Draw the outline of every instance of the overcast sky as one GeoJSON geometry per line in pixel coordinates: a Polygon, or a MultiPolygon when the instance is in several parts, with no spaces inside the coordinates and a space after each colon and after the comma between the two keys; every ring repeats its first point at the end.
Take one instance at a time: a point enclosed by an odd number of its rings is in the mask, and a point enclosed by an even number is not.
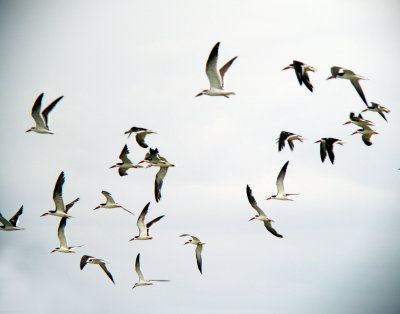
{"type": "Polygon", "coordinates": [[[0,312],[11,313],[382,313],[398,313],[400,281],[399,142],[400,122],[398,94],[400,6],[397,1],[316,1],[297,1],[5,1],[0,1],[0,132],[2,148],[0,212],[9,219],[23,203],[25,209],[19,224],[25,231],[0,233],[0,312]],[[115,163],[124,145],[128,144],[131,161],[140,161],[147,152],[122,133],[132,126],[146,127],[159,133],[146,137],[147,143],[176,166],[167,172],[159,204],[154,201],[154,178],[158,169],[131,169],[124,178],[108,167],[115,163]],[[380,134],[373,137],[371,147],[366,146],[359,135],[350,136],[358,127],[343,124],[351,111],[360,112],[366,106],[347,80],[328,80],[331,66],[343,66],[369,79],[361,82],[367,99],[391,109],[387,123],[377,113],[367,112],[364,116],[374,122],[380,134]],[[59,218],[39,215],[54,208],[52,192],[60,171],[65,171],[64,199],[66,203],[80,196],[81,200],[72,208],[66,231],[68,245],[84,245],[74,254],[49,253],[59,245],[57,234],[59,218]],[[219,66],[234,57],[239,56],[225,76],[225,89],[237,92],[228,99],[222,97],[194,96],[209,86],[205,71],[205,63],[212,48],[219,41],[219,66]],[[127,241],[137,234],[136,218],[121,210],[92,209],[104,201],[101,190],[109,191],[116,200],[138,215],[147,202],[151,201],[148,220],[164,214],[164,218],[151,227],[152,241],[127,241]],[[35,98],[44,91],[43,108],[60,95],[65,95],[50,115],[49,124],[55,136],[24,132],[35,124],[30,115],[35,98]],[[248,202],[245,189],[248,183],[259,205],[275,222],[272,226],[285,237],[281,240],[271,235],[260,221],[247,221],[256,214],[248,202]],[[314,93],[299,85],[293,70],[280,71],[295,59],[316,67],[317,72],[310,74],[314,93]],[[266,200],[276,189],[276,177],[286,160],[290,160],[285,181],[287,193],[300,193],[293,202],[266,200]],[[335,148],[336,161],[321,163],[318,144],[313,143],[322,137],[336,137],[347,143],[335,148]],[[203,276],[197,269],[193,246],[183,246],[182,232],[196,235],[206,244],[203,249],[203,276]],[[303,135],[307,140],[279,153],[275,141],[282,129],[303,135]],[[105,259],[116,283],[115,287],[98,266],[89,265],[81,272],[79,262],[83,253],[105,259]],[[148,279],[171,279],[169,283],[130,289],[138,279],[133,262],[140,251],[143,275],[148,279]]]}

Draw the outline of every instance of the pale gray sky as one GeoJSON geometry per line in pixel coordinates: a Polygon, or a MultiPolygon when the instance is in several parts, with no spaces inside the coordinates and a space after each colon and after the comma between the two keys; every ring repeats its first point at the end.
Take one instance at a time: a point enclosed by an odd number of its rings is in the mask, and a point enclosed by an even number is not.
{"type": "Polygon", "coordinates": [[[400,167],[398,141],[400,116],[398,112],[399,34],[400,9],[397,1],[317,1],[112,1],[66,1],[0,1],[0,105],[2,151],[0,212],[8,219],[24,204],[20,225],[27,230],[0,233],[0,312],[13,313],[395,313],[399,311],[399,200],[400,167]],[[119,177],[115,169],[107,169],[115,163],[124,144],[128,144],[132,161],[140,161],[147,152],[122,133],[132,126],[146,127],[159,133],[147,137],[147,142],[177,166],[169,170],[165,179],[160,203],[155,203],[153,189],[156,168],[131,170],[127,177],[119,177]],[[326,80],[333,65],[346,67],[369,79],[361,82],[367,99],[391,108],[387,123],[376,113],[365,113],[366,118],[374,121],[380,134],[375,136],[371,147],[366,147],[359,136],[350,136],[358,127],[343,125],[351,111],[360,112],[365,106],[350,83],[344,80],[326,80]],[[81,199],[70,212],[75,218],[68,221],[66,232],[69,245],[85,245],[74,254],[48,253],[59,245],[57,236],[58,218],[38,216],[54,207],[52,191],[61,170],[65,171],[64,199],[67,203],[79,195],[81,199]],[[209,52],[217,41],[221,42],[219,56],[221,66],[235,55],[239,56],[225,77],[225,86],[238,94],[229,99],[194,95],[209,86],[204,70],[209,52]],[[108,190],[115,199],[137,214],[150,200],[149,219],[165,213],[165,217],[152,227],[153,241],[127,242],[137,233],[136,218],[123,211],[91,210],[104,200],[100,190],[108,190]],[[44,106],[61,95],[65,95],[50,115],[50,128],[57,134],[49,136],[23,132],[34,125],[30,113],[34,100],[42,92],[44,106]],[[247,221],[256,214],[247,201],[245,189],[248,183],[260,207],[275,221],[274,226],[285,238],[279,240],[268,233],[260,221],[247,221]],[[317,72],[310,74],[314,93],[299,85],[292,70],[281,72],[294,58],[317,67],[317,72]],[[293,202],[265,201],[267,197],[276,192],[276,176],[286,160],[290,160],[285,182],[287,192],[300,193],[293,202]],[[347,142],[344,146],[335,147],[336,165],[320,161],[319,146],[313,143],[321,137],[337,137],[347,142]],[[287,148],[278,154],[275,139],[283,129],[308,138],[291,152],[287,148]],[[182,232],[197,235],[205,244],[203,251],[203,276],[198,273],[193,247],[183,246],[182,232]],[[142,271],[147,279],[168,279],[172,282],[130,290],[137,279],[133,264],[139,251],[141,255],[142,271]],[[98,266],[89,265],[80,272],[79,261],[83,253],[104,258],[116,282],[114,287],[98,266]]]}

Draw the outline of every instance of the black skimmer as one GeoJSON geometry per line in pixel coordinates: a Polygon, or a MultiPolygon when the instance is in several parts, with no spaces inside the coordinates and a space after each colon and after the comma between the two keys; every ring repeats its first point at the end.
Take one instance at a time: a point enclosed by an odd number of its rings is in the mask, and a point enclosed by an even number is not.
{"type": "Polygon", "coordinates": [[[110,169],[116,167],[120,168],[118,170],[120,176],[126,176],[127,174],[127,170],[131,168],[142,168],[142,166],[135,164],[133,164],[129,158],[126,156],[130,153],[129,152],[127,145],[125,145],[122,150],[119,156],[119,160],[120,158],[122,162],[116,164],[110,167],[110,169]]]}
{"type": "Polygon", "coordinates": [[[293,63],[286,67],[281,70],[286,70],[292,68],[295,70],[296,76],[298,80],[300,85],[304,84],[312,93],[313,91],[313,85],[311,84],[309,76],[307,72],[311,71],[314,72],[317,70],[315,68],[311,66],[299,61],[293,60],[293,63]]]}
{"type": "Polygon", "coordinates": [[[263,221],[264,225],[269,232],[275,236],[280,238],[284,237],[281,235],[272,227],[271,222],[275,222],[267,216],[265,214],[258,206],[256,201],[252,194],[252,191],[248,184],[246,189],[247,195],[249,202],[254,209],[258,212],[258,215],[257,215],[249,220],[250,221],[256,219],[262,221],[263,221]]]}
{"type": "Polygon", "coordinates": [[[298,194],[289,194],[285,193],[283,181],[284,181],[285,176],[289,161],[287,161],[283,166],[277,178],[276,184],[277,188],[277,194],[275,195],[270,196],[267,200],[273,199],[278,200],[283,200],[294,201],[291,199],[287,198],[287,196],[296,195],[300,195],[298,194]]]}
{"type": "Polygon", "coordinates": [[[42,134],[54,134],[54,132],[50,131],[48,125],[48,116],[51,111],[56,105],[63,97],[64,96],[61,96],[48,105],[42,112],[41,111],[40,113],[42,100],[44,93],[41,93],[36,100],[32,108],[31,114],[36,124],[36,126],[29,129],[24,133],[26,133],[32,131],[42,134]]]}
{"type": "Polygon", "coordinates": [[[182,237],[190,237],[193,239],[189,239],[184,245],[188,244],[192,244],[196,246],[196,259],[198,268],[201,274],[202,274],[202,256],[201,256],[203,245],[207,243],[205,243],[201,242],[197,237],[187,234],[183,234],[179,236],[182,237]]]}
{"type": "Polygon", "coordinates": [[[330,159],[332,164],[334,164],[334,161],[335,157],[333,151],[333,146],[334,144],[338,144],[343,145],[345,142],[341,140],[333,138],[323,138],[319,140],[314,143],[320,143],[320,154],[322,162],[324,162],[325,159],[328,152],[329,158],[330,159]]]}
{"type": "Polygon", "coordinates": [[[98,264],[103,270],[112,282],[115,284],[112,274],[110,273],[106,267],[106,263],[104,260],[92,257],[93,256],[83,255],[80,262],[80,269],[83,270],[83,269],[87,263],[94,264],[98,264]]]}
{"type": "Polygon", "coordinates": [[[167,159],[163,157],[158,154],[158,149],[153,149],[151,147],[148,153],[146,153],[144,160],[142,160],[139,164],[144,162],[148,163],[148,167],[153,167],[151,166],[159,167],[159,170],[156,175],[154,188],[155,194],[155,199],[158,203],[161,198],[161,190],[163,183],[163,181],[167,173],[169,167],[174,167],[175,165],[167,161],[167,159]]]}
{"type": "Polygon", "coordinates": [[[209,90],[204,90],[195,96],[197,97],[202,95],[217,96],[223,96],[229,99],[229,95],[235,95],[235,92],[230,92],[223,90],[224,86],[224,76],[234,61],[237,57],[237,56],[233,58],[229,61],[218,71],[217,67],[218,53],[220,42],[217,42],[210,53],[206,66],[206,72],[210,85],[209,90]]]}
{"type": "Polygon", "coordinates": [[[150,202],[146,204],[146,205],[143,209],[138,218],[137,222],[137,226],[139,231],[139,235],[138,235],[128,241],[139,240],[150,240],[153,238],[149,236],[149,230],[152,225],[153,224],[158,221],[166,215],[162,215],[152,220],[145,225],[144,220],[149,208],[150,202]]]}
{"type": "Polygon", "coordinates": [[[41,217],[47,215],[51,215],[60,217],[64,217],[68,218],[73,216],[68,215],[67,213],[70,208],[78,201],[79,201],[79,197],[64,207],[64,204],[62,194],[62,188],[65,181],[65,179],[64,172],[62,171],[59,176],[56,183],[53,193],[53,198],[56,208],[55,210],[51,211],[49,211],[41,215],[41,217]]]}
{"type": "Polygon", "coordinates": [[[283,130],[280,134],[279,138],[277,139],[278,147],[278,151],[281,151],[285,146],[285,141],[287,141],[291,150],[293,151],[294,145],[293,141],[296,140],[300,140],[298,141],[303,142],[304,138],[301,136],[290,132],[284,131],[283,130]]]}
{"type": "Polygon", "coordinates": [[[361,129],[359,129],[351,134],[351,135],[358,134],[362,134],[362,138],[363,142],[368,146],[370,146],[374,143],[371,142],[371,139],[372,135],[380,133],[374,130],[373,130],[367,126],[365,126],[361,129]]]}
{"type": "Polygon", "coordinates": [[[106,197],[106,203],[102,203],[95,208],[93,209],[95,210],[101,208],[111,209],[114,208],[121,208],[131,214],[134,215],[134,214],[125,208],[121,205],[115,202],[113,198],[110,193],[106,191],[102,191],[101,193],[106,197]]]}
{"type": "Polygon", "coordinates": [[[24,228],[22,228],[18,227],[19,217],[23,212],[23,206],[21,206],[19,210],[8,220],[3,217],[1,213],[0,214],[0,221],[3,225],[4,226],[0,226],[0,230],[7,231],[13,231],[20,230],[24,230],[24,228]]]}
{"type": "Polygon", "coordinates": [[[354,87],[365,104],[368,106],[368,104],[362,89],[359,83],[359,80],[366,80],[366,78],[356,74],[352,71],[341,67],[336,66],[332,66],[334,67],[331,67],[331,76],[326,79],[328,80],[334,78],[339,78],[346,79],[350,80],[350,81],[354,87]]]}
{"type": "Polygon", "coordinates": [[[388,113],[390,112],[390,110],[376,103],[372,102],[371,101],[371,106],[367,106],[367,109],[364,109],[362,112],[368,111],[377,112],[385,119],[383,120],[387,121],[387,120],[383,112],[388,113]]]}
{"type": "Polygon", "coordinates": [[[65,235],[65,230],[67,219],[67,217],[62,217],[64,218],[61,218],[58,229],[58,236],[60,244],[60,247],[55,248],[51,253],[55,252],[66,253],[75,253],[75,251],[72,251],[76,248],[84,246],[82,245],[72,247],[68,247],[65,235]]]}
{"type": "Polygon", "coordinates": [[[351,112],[350,115],[350,120],[344,123],[343,125],[349,124],[352,123],[356,125],[361,127],[368,126],[374,126],[374,125],[371,121],[367,120],[366,120],[362,117],[361,113],[357,116],[353,113],[355,112],[351,112]]]}
{"type": "Polygon", "coordinates": [[[133,289],[140,286],[144,286],[153,285],[153,282],[168,282],[171,280],[145,280],[140,268],[140,253],[137,254],[135,265],[135,270],[138,276],[139,280],[139,282],[135,283],[133,287],[131,288],[133,289]]]}
{"type": "Polygon", "coordinates": [[[139,145],[143,148],[148,148],[148,146],[144,141],[147,134],[158,134],[155,132],[144,128],[136,127],[132,127],[132,128],[125,132],[124,133],[124,134],[128,134],[128,139],[132,133],[136,133],[136,140],[139,145]]]}

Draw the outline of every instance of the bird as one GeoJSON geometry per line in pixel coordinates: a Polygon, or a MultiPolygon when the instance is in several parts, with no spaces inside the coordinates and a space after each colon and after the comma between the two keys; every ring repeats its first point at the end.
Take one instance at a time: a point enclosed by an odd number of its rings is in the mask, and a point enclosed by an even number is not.
{"type": "Polygon", "coordinates": [[[218,53],[220,42],[217,42],[211,51],[206,64],[206,74],[208,78],[210,85],[209,90],[204,90],[196,95],[196,97],[203,95],[216,96],[223,96],[229,99],[229,95],[235,95],[235,92],[229,92],[224,90],[224,76],[234,61],[237,57],[237,56],[233,58],[229,61],[218,71],[217,66],[218,57],[218,53]]]}
{"type": "Polygon", "coordinates": [[[333,151],[333,146],[334,144],[338,144],[343,145],[345,142],[339,139],[333,138],[323,138],[319,140],[314,143],[320,143],[320,156],[323,163],[325,159],[328,152],[329,158],[330,159],[332,164],[334,164],[335,157],[333,151]]]}
{"type": "Polygon", "coordinates": [[[152,220],[145,225],[144,220],[146,215],[147,215],[150,203],[151,202],[148,202],[145,207],[144,207],[137,220],[137,226],[139,231],[139,235],[134,237],[128,241],[139,240],[150,240],[153,238],[149,236],[149,230],[152,225],[153,224],[158,221],[166,215],[162,215],[152,220]]]}
{"type": "Polygon", "coordinates": [[[133,213],[125,208],[121,205],[115,202],[113,198],[110,193],[106,191],[102,191],[101,193],[106,197],[106,203],[102,203],[95,208],[93,209],[95,210],[101,208],[105,208],[109,209],[114,208],[121,208],[131,214],[134,215],[133,213]]]}
{"type": "Polygon", "coordinates": [[[122,162],[116,164],[110,167],[110,169],[116,167],[120,168],[118,170],[120,176],[126,176],[127,174],[127,170],[131,168],[142,168],[142,166],[135,164],[133,164],[129,158],[126,156],[130,153],[129,152],[127,145],[125,145],[122,150],[119,156],[119,160],[120,158],[122,162]]]}
{"type": "Polygon", "coordinates": [[[128,139],[132,133],[136,133],[136,137],[135,137],[138,144],[143,148],[148,148],[148,146],[144,141],[147,134],[157,134],[156,132],[149,130],[145,128],[137,127],[132,127],[132,128],[125,132],[124,133],[124,134],[128,134],[128,139]]]}
{"type": "Polygon", "coordinates": [[[64,171],[62,171],[59,176],[56,183],[53,193],[53,198],[56,208],[56,209],[52,211],[48,211],[40,216],[52,215],[54,216],[70,218],[71,216],[67,214],[68,210],[78,201],[79,201],[79,197],[64,207],[64,204],[62,194],[62,188],[65,181],[65,178],[64,171]]]}
{"type": "Polygon", "coordinates": [[[355,112],[351,112],[350,115],[350,120],[344,123],[343,125],[349,124],[352,123],[361,127],[368,126],[374,126],[374,125],[371,121],[367,120],[366,120],[362,117],[361,113],[357,116],[353,113],[355,112]]]}
{"type": "Polygon", "coordinates": [[[368,106],[368,104],[362,89],[359,83],[359,80],[367,80],[367,79],[361,76],[356,74],[352,71],[341,67],[336,66],[332,66],[334,67],[331,67],[331,76],[326,79],[328,80],[334,78],[341,78],[350,80],[350,81],[365,104],[368,106]]]}
{"type": "Polygon", "coordinates": [[[299,61],[293,60],[293,63],[286,67],[281,70],[286,70],[292,68],[295,70],[295,73],[300,85],[304,84],[312,93],[313,91],[313,85],[311,84],[309,76],[307,72],[311,71],[314,72],[317,70],[315,68],[311,66],[299,61]]]}
{"type": "Polygon", "coordinates": [[[184,245],[188,244],[192,244],[196,246],[196,259],[198,268],[201,274],[202,274],[202,256],[201,256],[203,245],[207,243],[205,243],[201,242],[198,238],[189,234],[183,234],[179,236],[182,237],[190,237],[193,239],[189,239],[184,245]]]}
{"type": "Polygon", "coordinates": [[[135,265],[135,270],[138,276],[139,280],[139,282],[135,283],[133,287],[131,288],[133,289],[140,286],[144,286],[153,285],[153,282],[168,282],[171,280],[145,280],[140,268],[140,253],[137,254],[135,265]]]}
{"type": "Polygon", "coordinates": [[[267,200],[275,199],[276,200],[285,200],[294,201],[291,199],[287,198],[287,196],[295,195],[299,195],[297,194],[289,194],[285,193],[283,182],[285,177],[286,172],[289,162],[288,160],[283,166],[277,178],[276,184],[277,188],[277,194],[275,195],[270,196],[267,200]]]}
{"type": "Polygon", "coordinates": [[[272,234],[277,237],[282,238],[284,237],[280,234],[272,227],[271,222],[275,222],[267,216],[265,214],[258,206],[256,201],[252,194],[252,191],[248,184],[246,190],[246,191],[248,199],[250,204],[258,213],[259,214],[255,216],[248,221],[251,221],[255,219],[262,221],[263,221],[265,228],[272,234]]]}
{"type": "Polygon", "coordinates": [[[362,134],[362,139],[364,143],[368,146],[370,146],[374,143],[371,142],[371,139],[372,135],[377,134],[381,134],[367,126],[365,126],[361,129],[359,129],[351,134],[351,135],[358,134],[362,134]]]}
{"type": "Polygon", "coordinates": [[[80,269],[83,270],[83,269],[87,263],[94,264],[98,264],[103,270],[112,282],[115,284],[112,274],[109,272],[106,266],[106,262],[102,259],[95,258],[91,256],[85,255],[83,255],[80,262],[80,269]]]}
{"type": "Polygon", "coordinates": [[[82,247],[83,245],[76,246],[72,247],[68,247],[65,235],[65,231],[66,223],[68,218],[66,217],[62,217],[64,218],[61,218],[58,229],[58,236],[60,244],[60,247],[55,248],[51,253],[55,252],[66,253],[76,253],[73,250],[79,247],[82,247]]]}
{"type": "Polygon", "coordinates": [[[386,122],[387,120],[383,112],[388,113],[390,113],[390,110],[376,103],[372,102],[371,101],[371,106],[366,106],[368,107],[361,112],[369,111],[378,112],[382,117],[386,122]]]}
{"type": "Polygon", "coordinates": [[[175,165],[167,161],[167,159],[163,157],[158,154],[158,149],[153,149],[151,147],[148,153],[146,153],[144,160],[142,160],[139,164],[144,162],[148,163],[148,167],[153,167],[151,166],[159,167],[159,170],[156,175],[155,180],[154,188],[155,198],[156,202],[159,202],[161,198],[161,190],[163,183],[163,181],[167,173],[169,167],[174,167],[175,165]]]}
{"type": "Polygon", "coordinates": [[[281,131],[279,138],[277,139],[278,147],[278,151],[281,151],[285,146],[285,141],[287,141],[291,150],[293,151],[294,145],[293,141],[296,140],[300,140],[298,141],[303,142],[304,138],[302,136],[289,132],[285,131],[281,131]]]}
{"type": "Polygon", "coordinates": [[[13,231],[20,230],[24,230],[24,228],[22,228],[18,227],[19,217],[23,212],[23,206],[21,206],[19,210],[8,220],[3,217],[1,213],[0,214],[0,221],[3,225],[4,226],[0,226],[0,230],[7,231],[13,231]]]}
{"type": "Polygon", "coordinates": [[[42,100],[45,93],[41,93],[36,100],[32,108],[31,115],[35,122],[36,126],[32,127],[25,132],[26,133],[33,131],[40,134],[56,134],[50,130],[48,126],[48,117],[49,113],[53,110],[56,105],[63,97],[64,96],[61,96],[56,99],[51,103],[40,113],[42,100]]]}

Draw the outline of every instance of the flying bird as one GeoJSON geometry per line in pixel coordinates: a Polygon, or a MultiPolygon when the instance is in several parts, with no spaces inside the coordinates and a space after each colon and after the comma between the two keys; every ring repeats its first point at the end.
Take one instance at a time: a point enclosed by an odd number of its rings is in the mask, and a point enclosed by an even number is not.
{"type": "Polygon", "coordinates": [[[93,209],[95,210],[101,208],[111,209],[112,208],[121,208],[131,214],[134,215],[133,213],[125,208],[121,205],[115,202],[113,198],[110,193],[106,191],[102,191],[101,193],[105,196],[106,200],[106,203],[102,203],[95,208],[93,209]]]}
{"type": "Polygon", "coordinates": [[[387,120],[383,112],[388,113],[390,113],[390,110],[376,103],[372,102],[371,101],[371,106],[366,106],[368,107],[361,112],[363,112],[367,111],[378,112],[382,117],[386,122],[387,120]]]}
{"type": "Polygon", "coordinates": [[[351,135],[358,134],[362,134],[362,138],[363,142],[368,146],[370,146],[374,143],[371,142],[371,139],[372,135],[380,133],[374,130],[373,130],[367,126],[365,126],[361,129],[359,129],[351,134],[351,135]]]}
{"type": "Polygon", "coordinates": [[[131,168],[142,168],[142,166],[135,164],[133,164],[129,158],[126,156],[130,153],[129,152],[127,145],[125,145],[122,150],[119,156],[119,158],[122,162],[116,164],[110,167],[110,169],[113,168],[117,167],[119,168],[118,171],[120,176],[126,176],[127,174],[127,170],[131,168]]]}
{"type": "Polygon", "coordinates": [[[67,242],[65,235],[65,230],[67,219],[67,217],[62,217],[64,218],[61,218],[58,229],[58,236],[60,244],[60,247],[55,248],[51,253],[55,252],[66,253],[75,253],[74,249],[84,246],[82,245],[72,247],[68,247],[67,242]]]}
{"type": "Polygon", "coordinates": [[[49,113],[53,110],[56,105],[63,97],[64,96],[61,96],[48,105],[41,113],[40,111],[41,109],[41,105],[44,93],[41,93],[36,100],[32,108],[31,115],[35,122],[36,126],[32,127],[25,132],[26,133],[32,131],[42,134],[56,134],[50,130],[48,126],[48,117],[49,113]]]}
{"type": "Polygon", "coordinates": [[[179,236],[182,237],[191,237],[184,245],[188,244],[192,244],[196,246],[196,259],[198,268],[201,274],[202,274],[202,256],[201,256],[203,245],[206,243],[201,242],[197,237],[187,234],[183,234],[179,236]]]}
{"type": "Polygon", "coordinates": [[[175,165],[167,161],[167,159],[159,155],[157,147],[156,149],[154,149],[150,148],[148,153],[146,153],[144,160],[142,160],[139,164],[144,162],[148,163],[148,167],[153,167],[151,166],[159,167],[159,170],[156,175],[155,180],[154,188],[155,198],[156,202],[159,202],[161,198],[161,190],[163,183],[163,181],[167,173],[169,167],[174,167],[175,165]]]}
{"type": "Polygon", "coordinates": [[[289,161],[287,161],[282,168],[277,178],[276,184],[277,188],[277,194],[275,195],[270,196],[267,200],[273,199],[278,200],[285,200],[294,201],[291,199],[287,198],[287,196],[295,195],[299,195],[297,194],[289,194],[285,193],[284,186],[283,182],[285,177],[287,168],[289,163],[289,161]]]}
{"type": "Polygon", "coordinates": [[[104,260],[92,257],[93,256],[83,255],[80,262],[80,269],[83,270],[83,269],[87,263],[94,264],[98,264],[103,270],[112,282],[115,284],[112,274],[109,272],[106,266],[106,262],[104,260]]]}
{"type": "Polygon", "coordinates": [[[23,213],[23,206],[21,206],[19,210],[8,220],[3,217],[1,213],[0,214],[0,222],[4,225],[0,226],[0,230],[7,231],[13,231],[20,230],[24,230],[24,228],[22,228],[18,227],[19,220],[19,216],[23,213]]]}
{"type": "Polygon", "coordinates": [[[224,76],[234,61],[237,57],[237,56],[233,58],[229,61],[218,71],[217,66],[218,57],[218,53],[220,42],[217,42],[210,53],[206,66],[206,72],[210,85],[209,90],[204,90],[195,96],[197,97],[202,95],[217,96],[223,96],[229,99],[229,95],[235,95],[235,92],[230,92],[223,90],[224,86],[224,76]]]}
{"type": "Polygon", "coordinates": [[[304,138],[301,136],[290,132],[284,131],[283,130],[280,134],[279,138],[277,139],[278,147],[278,151],[281,151],[285,146],[285,141],[287,141],[290,148],[293,152],[294,145],[293,141],[296,140],[303,142],[304,138]]]}
{"type": "Polygon", "coordinates": [[[56,208],[55,210],[51,211],[49,211],[41,215],[41,217],[47,215],[52,215],[54,216],[70,218],[71,216],[67,214],[68,210],[78,201],[79,201],[79,198],[75,199],[75,200],[65,206],[64,205],[62,194],[62,188],[65,181],[65,179],[64,172],[62,171],[59,176],[56,183],[53,193],[53,198],[56,208]]]}
{"type": "Polygon", "coordinates": [[[263,221],[265,228],[272,234],[277,237],[282,238],[284,237],[281,235],[272,227],[271,222],[275,222],[267,216],[265,214],[258,206],[256,201],[252,194],[252,191],[248,184],[246,190],[249,202],[254,209],[258,212],[258,215],[257,215],[249,220],[250,221],[256,219],[262,221],[263,221]]]}
{"type": "Polygon", "coordinates": [[[343,125],[349,124],[352,123],[356,125],[361,127],[368,126],[374,126],[374,125],[371,121],[367,120],[366,120],[362,117],[361,113],[357,116],[353,113],[355,112],[351,112],[350,115],[350,120],[344,123],[343,125]]]}
{"type": "Polygon", "coordinates": [[[128,139],[132,133],[136,133],[136,140],[139,145],[143,148],[148,148],[148,146],[145,142],[145,138],[147,134],[158,134],[155,132],[144,128],[138,127],[132,127],[132,128],[125,132],[124,133],[124,134],[128,134],[128,139]]]}
{"type": "Polygon", "coordinates": [[[147,215],[150,203],[149,201],[143,209],[138,218],[137,222],[137,226],[139,231],[139,235],[138,235],[128,241],[139,240],[150,240],[153,238],[149,236],[149,230],[151,226],[165,216],[166,215],[162,215],[152,220],[146,224],[144,222],[145,216],[147,215]]]}
{"type": "Polygon", "coordinates": [[[139,282],[135,283],[133,287],[131,288],[133,289],[140,286],[144,286],[153,285],[153,282],[168,282],[171,280],[145,280],[140,268],[140,253],[137,254],[135,265],[135,270],[138,276],[139,280],[139,282]]]}
{"type": "Polygon", "coordinates": [[[368,104],[362,89],[359,83],[359,80],[366,80],[366,78],[356,74],[352,71],[341,67],[336,66],[332,66],[334,67],[331,67],[331,76],[326,79],[328,80],[334,78],[339,78],[346,79],[350,80],[350,81],[365,104],[368,106],[368,104]]]}
{"type": "Polygon", "coordinates": [[[317,70],[315,68],[311,66],[299,61],[293,60],[293,63],[286,67],[281,70],[286,70],[292,68],[295,70],[295,73],[300,85],[304,84],[312,93],[313,91],[313,85],[311,84],[309,76],[307,72],[311,71],[314,72],[317,70]]]}
{"type": "Polygon", "coordinates": [[[328,152],[329,158],[330,159],[332,164],[334,163],[335,157],[334,153],[333,152],[333,146],[334,144],[338,144],[343,145],[345,142],[341,140],[334,138],[323,138],[319,140],[314,143],[320,143],[320,154],[322,162],[324,162],[325,159],[328,152]]]}

